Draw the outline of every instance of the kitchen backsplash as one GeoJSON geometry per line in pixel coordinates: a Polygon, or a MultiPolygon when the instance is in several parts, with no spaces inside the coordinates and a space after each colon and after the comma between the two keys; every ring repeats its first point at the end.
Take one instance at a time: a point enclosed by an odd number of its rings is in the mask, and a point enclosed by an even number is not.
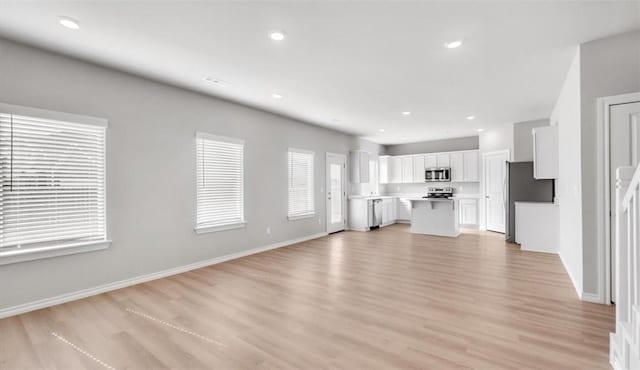
{"type": "Polygon", "coordinates": [[[380,184],[380,194],[426,194],[429,187],[451,187],[455,189],[453,193],[468,194],[480,194],[480,185],[478,182],[460,183],[434,182],[433,183],[405,184],[380,184]]]}

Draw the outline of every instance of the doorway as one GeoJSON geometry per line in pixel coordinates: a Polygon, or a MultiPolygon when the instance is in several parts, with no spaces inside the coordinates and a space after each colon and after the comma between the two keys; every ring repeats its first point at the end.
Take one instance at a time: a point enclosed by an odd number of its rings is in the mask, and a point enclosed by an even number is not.
{"type": "Polygon", "coordinates": [[[505,187],[506,163],[509,159],[510,155],[508,150],[503,150],[494,152],[486,153],[483,155],[485,208],[486,230],[496,232],[505,233],[505,228],[506,220],[505,216],[506,212],[505,205],[505,187]]]}
{"type": "Polygon", "coordinates": [[[638,126],[640,123],[640,101],[609,105],[609,171],[608,175],[609,187],[608,197],[610,206],[609,229],[610,230],[609,237],[610,261],[609,260],[610,301],[615,303],[616,281],[615,277],[616,271],[616,222],[617,216],[616,187],[616,171],[618,167],[625,166],[637,166],[640,161],[638,144],[640,140],[640,129],[638,126]]]}
{"type": "Polygon", "coordinates": [[[332,233],[345,230],[346,218],[346,156],[341,154],[327,153],[326,158],[326,216],[327,232],[332,233]]]}

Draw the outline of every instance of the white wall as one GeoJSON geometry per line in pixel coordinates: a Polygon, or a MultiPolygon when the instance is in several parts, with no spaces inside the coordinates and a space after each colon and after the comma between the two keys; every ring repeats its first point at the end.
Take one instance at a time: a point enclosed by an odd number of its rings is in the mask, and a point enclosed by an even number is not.
{"type": "Polygon", "coordinates": [[[470,137],[454,138],[419,142],[402,144],[388,145],[385,147],[387,155],[405,155],[427,153],[431,153],[452,151],[473,150],[479,148],[479,140],[478,136],[472,136],[470,137]]]}
{"type": "Polygon", "coordinates": [[[240,105],[202,95],[8,41],[0,39],[0,102],[107,118],[110,124],[107,134],[107,167],[108,233],[114,244],[108,250],[0,266],[0,309],[237,252],[325,231],[324,183],[325,151],[347,154],[355,141],[351,136],[240,105]],[[246,228],[199,235],[193,232],[195,213],[195,135],[197,131],[245,139],[245,200],[246,228]],[[287,147],[315,150],[315,194],[316,218],[287,221],[287,147]],[[271,227],[272,235],[266,235],[266,227],[271,227]]]}
{"type": "Polygon", "coordinates": [[[514,123],[513,132],[514,137],[513,142],[514,151],[513,156],[513,162],[529,161],[533,161],[533,148],[532,129],[538,127],[549,126],[549,118],[529,121],[514,123]]]}
{"type": "Polygon", "coordinates": [[[573,283],[576,290],[580,296],[583,288],[582,241],[582,211],[581,150],[581,143],[580,139],[581,123],[580,98],[580,52],[577,50],[550,118],[550,124],[558,126],[559,144],[559,177],[556,183],[556,200],[559,205],[559,254],[573,283]]]}
{"type": "Polygon", "coordinates": [[[583,253],[584,283],[584,292],[592,294],[598,294],[598,247],[604,245],[603,235],[599,240],[597,233],[598,207],[596,200],[596,185],[599,180],[596,174],[597,163],[603,159],[596,156],[596,146],[599,139],[596,127],[597,119],[597,109],[596,102],[597,98],[640,91],[640,31],[635,31],[593,41],[580,45],[580,64],[581,121],[582,189],[583,231],[584,249],[583,253]]]}

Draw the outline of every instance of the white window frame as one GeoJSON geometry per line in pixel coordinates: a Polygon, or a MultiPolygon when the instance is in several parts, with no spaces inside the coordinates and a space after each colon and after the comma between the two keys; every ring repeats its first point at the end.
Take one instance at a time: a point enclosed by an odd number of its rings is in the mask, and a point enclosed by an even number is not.
{"type": "Polygon", "coordinates": [[[315,217],[316,212],[315,199],[315,152],[308,150],[289,147],[287,153],[287,217],[289,221],[305,219],[315,217]],[[306,213],[298,215],[289,215],[289,200],[290,182],[289,153],[294,152],[305,154],[309,154],[312,156],[311,191],[312,202],[313,208],[311,212],[306,213]]]}
{"type": "MultiPolygon", "coordinates": [[[[242,183],[242,218],[241,222],[236,222],[227,224],[207,226],[198,226],[197,209],[198,209],[197,198],[197,182],[196,185],[196,210],[194,220],[195,225],[194,229],[197,234],[209,233],[241,228],[245,227],[247,223],[246,220],[246,194],[245,171],[246,166],[245,153],[245,140],[240,139],[216,135],[203,132],[196,132],[196,151],[197,149],[197,140],[200,139],[243,145],[242,166],[243,166],[242,183]]],[[[196,183],[197,181],[197,174],[198,168],[196,168],[196,183]]],[[[197,163],[197,154],[196,152],[196,165],[197,163]]]]}
{"type": "MultiPolygon", "coordinates": [[[[0,249],[0,265],[3,265],[41,259],[107,249],[112,244],[108,237],[107,183],[107,135],[105,135],[105,161],[104,180],[105,192],[104,196],[105,202],[105,217],[106,221],[105,230],[105,236],[103,240],[99,240],[82,242],[64,242],[51,244],[44,246],[14,248],[0,249]]],[[[0,103],[0,112],[11,114],[63,121],[79,124],[94,125],[108,129],[108,121],[107,119],[69,113],[53,111],[10,104],[0,103]]]]}

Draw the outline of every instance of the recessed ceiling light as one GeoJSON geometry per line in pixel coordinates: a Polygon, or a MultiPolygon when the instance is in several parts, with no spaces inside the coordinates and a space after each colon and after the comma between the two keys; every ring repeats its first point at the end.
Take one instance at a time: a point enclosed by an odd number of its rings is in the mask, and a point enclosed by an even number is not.
{"type": "Polygon", "coordinates": [[[272,97],[275,99],[282,99],[283,97],[283,95],[277,93],[273,93],[275,94],[272,94],[272,97]]]}
{"type": "Polygon", "coordinates": [[[79,22],[76,20],[70,17],[64,16],[59,16],[59,23],[63,26],[70,29],[75,30],[79,29],[79,22]]]}
{"type": "Polygon", "coordinates": [[[283,31],[271,31],[269,35],[270,38],[275,41],[282,41],[286,37],[286,33],[283,31]]]}
{"type": "Polygon", "coordinates": [[[411,112],[409,111],[403,111],[402,114],[403,115],[407,116],[411,114],[411,112]]]}
{"type": "Polygon", "coordinates": [[[377,131],[381,132],[384,132],[386,130],[382,128],[377,131]]]}
{"type": "Polygon", "coordinates": [[[209,76],[204,78],[205,81],[215,84],[217,86],[222,87],[224,88],[231,84],[228,82],[217,78],[211,77],[209,77],[209,76]]]}
{"type": "Polygon", "coordinates": [[[444,44],[446,48],[447,48],[451,49],[460,47],[463,43],[463,41],[461,40],[454,40],[456,41],[447,42],[444,44]]]}
{"type": "Polygon", "coordinates": [[[469,120],[474,120],[475,118],[475,116],[474,116],[470,115],[472,116],[467,116],[466,119],[469,120]]]}
{"type": "Polygon", "coordinates": [[[405,141],[408,139],[406,137],[402,137],[401,140],[405,141]]]}
{"type": "Polygon", "coordinates": [[[478,132],[482,132],[485,130],[480,128],[475,130],[478,132]]]}

